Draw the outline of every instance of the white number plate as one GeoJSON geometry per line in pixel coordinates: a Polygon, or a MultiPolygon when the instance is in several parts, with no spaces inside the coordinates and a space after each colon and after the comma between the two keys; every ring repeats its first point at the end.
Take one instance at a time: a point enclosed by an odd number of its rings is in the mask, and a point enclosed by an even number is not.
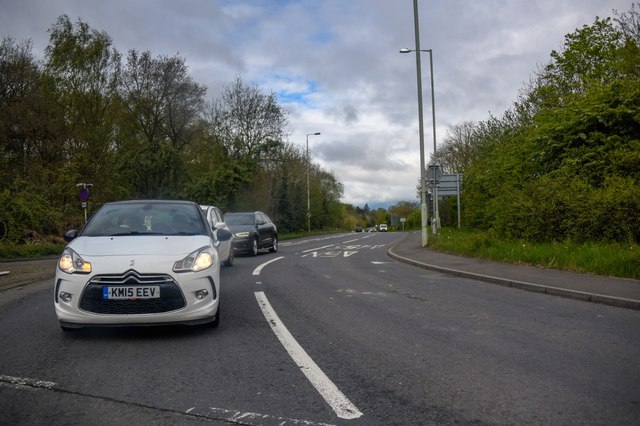
{"type": "Polygon", "coordinates": [[[103,300],[116,300],[139,299],[145,299],[160,298],[160,286],[137,286],[133,287],[125,286],[103,286],[103,300]]]}

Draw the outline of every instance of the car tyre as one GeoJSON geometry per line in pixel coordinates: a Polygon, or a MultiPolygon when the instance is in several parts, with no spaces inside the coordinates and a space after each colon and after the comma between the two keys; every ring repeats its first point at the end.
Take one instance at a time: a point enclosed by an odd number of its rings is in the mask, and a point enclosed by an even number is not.
{"type": "Polygon", "coordinates": [[[251,246],[250,253],[252,256],[257,256],[258,252],[258,242],[257,237],[254,237],[252,240],[251,246]]]}
{"type": "Polygon", "coordinates": [[[275,234],[272,239],[272,245],[269,250],[269,251],[273,253],[276,253],[278,249],[278,238],[275,234]]]}
{"type": "Polygon", "coordinates": [[[230,247],[229,252],[229,254],[227,260],[225,260],[223,264],[228,267],[233,266],[234,258],[234,251],[233,247],[230,247]]]}

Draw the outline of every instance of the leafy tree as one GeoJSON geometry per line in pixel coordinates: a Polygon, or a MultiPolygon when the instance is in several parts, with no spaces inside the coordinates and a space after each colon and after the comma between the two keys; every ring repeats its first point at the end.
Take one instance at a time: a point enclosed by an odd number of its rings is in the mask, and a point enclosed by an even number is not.
{"type": "MultiPolygon", "coordinates": [[[[50,30],[50,42],[45,51],[46,56],[44,68],[44,90],[49,101],[57,106],[62,116],[58,125],[62,126],[62,138],[51,141],[62,154],[66,163],[65,167],[69,174],[63,178],[71,175],[76,181],[91,182],[101,189],[98,194],[109,197],[111,185],[110,179],[115,157],[113,146],[115,135],[114,117],[117,113],[119,105],[116,92],[120,65],[120,55],[112,46],[112,40],[108,34],[93,29],[86,23],[79,21],[75,24],[64,14],[57,21],[50,30]]],[[[69,193],[75,193],[76,189],[72,186],[62,187],[62,183],[53,187],[62,188],[69,193]]]]}
{"type": "Polygon", "coordinates": [[[128,54],[127,62],[122,74],[121,95],[125,109],[121,119],[123,124],[121,136],[122,147],[129,155],[123,156],[120,169],[123,175],[128,175],[138,195],[148,197],[180,197],[187,175],[184,155],[199,133],[203,131],[201,123],[201,114],[204,109],[204,98],[206,88],[193,81],[189,75],[184,59],[180,57],[163,57],[153,58],[149,51],[140,53],[132,49],[128,54]]]}
{"type": "MultiPolygon", "coordinates": [[[[640,209],[640,144],[640,91],[637,80],[639,58],[637,40],[607,19],[596,19],[595,23],[566,36],[564,50],[551,52],[552,61],[531,84],[514,108],[498,119],[494,117],[479,124],[474,134],[478,155],[469,167],[464,182],[465,217],[467,224],[483,229],[493,229],[508,237],[546,240],[571,239],[584,241],[593,240],[638,240],[640,236],[637,215],[630,213],[640,209]]],[[[632,10],[631,16],[626,15],[627,22],[637,22],[637,13],[632,10]]]]}

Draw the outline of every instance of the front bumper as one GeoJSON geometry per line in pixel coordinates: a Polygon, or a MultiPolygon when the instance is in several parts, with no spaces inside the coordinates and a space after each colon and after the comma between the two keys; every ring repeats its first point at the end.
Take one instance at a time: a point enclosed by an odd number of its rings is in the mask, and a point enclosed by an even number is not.
{"type": "Polygon", "coordinates": [[[242,238],[234,237],[233,244],[233,250],[237,252],[248,252],[252,250],[252,243],[250,239],[248,238],[242,238]]]}
{"type": "Polygon", "coordinates": [[[54,301],[56,314],[61,325],[65,327],[147,325],[180,324],[194,324],[214,321],[219,305],[219,284],[216,268],[206,271],[181,273],[142,274],[132,269],[121,274],[86,275],[80,274],[67,274],[58,270],[56,275],[54,301]],[[160,299],[141,299],[111,300],[101,299],[103,286],[119,286],[156,285],[160,286],[160,299]],[[70,296],[71,300],[65,302],[60,296],[63,292],[70,296]],[[199,298],[195,295],[205,289],[207,296],[199,298]],[[162,277],[164,283],[155,278],[150,280],[149,277],[162,277]]]}

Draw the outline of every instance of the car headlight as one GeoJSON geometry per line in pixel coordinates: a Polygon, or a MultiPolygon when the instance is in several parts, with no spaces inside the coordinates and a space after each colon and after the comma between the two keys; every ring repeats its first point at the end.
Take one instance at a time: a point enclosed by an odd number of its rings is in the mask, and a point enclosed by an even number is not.
{"type": "Polygon", "coordinates": [[[58,264],[59,269],[62,271],[70,274],[75,273],[90,273],[92,269],[91,263],[85,261],[73,250],[69,248],[66,248],[59,259],[58,264]]]}
{"type": "Polygon", "coordinates": [[[239,238],[247,238],[249,236],[249,232],[237,232],[239,233],[235,233],[234,235],[239,238]]]}
{"type": "Polygon", "coordinates": [[[197,272],[211,267],[214,263],[214,255],[212,249],[208,245],[193,252],[183,259],[174,263],[173,268],[174,272],[197,272]]]}

